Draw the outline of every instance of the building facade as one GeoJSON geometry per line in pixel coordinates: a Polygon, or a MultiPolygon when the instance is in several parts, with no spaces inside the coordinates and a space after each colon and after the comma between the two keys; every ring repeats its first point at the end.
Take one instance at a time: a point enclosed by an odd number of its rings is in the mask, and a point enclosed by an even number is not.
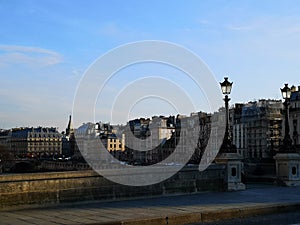
{"type": "Polygon", "coordinates": [[[246,126],[242,118],[243,107],[246,106],[243,104],[235,104],[235,106],[234,107],[230,109],[230,124],[231,128],[230,130],[232,131],[231,135],[233,143],[236,147],[239,154],[243,157],[247,156],[247,151],[246,132],[246,126]]]}
{"type": "Polygon", "coordinates": [[[281,100],[263,100],[258,101],[250,102],[242,106],[238,106],[237,110],[235,112],[233,124],[233,139],[236,146],[243,151],[244,158],[255,159],[271,159],[279,149],[282,138],[282,104],[281,100]]]}
{"type": "MultiPolygon", "coordinates": [[[[120,156],[124,154],[125,148],[125,135],[121,135],[121,139],[117,136],[116,131],[109,123],[103,123],[99,122],[97,123],[86,123],[81,126],[75,130],[75,137],[76,145],[75,149],[74,158],[77,159],[91,157],[90,154],[102,148],[103,148],[109,152],[114,156],[120,156]]],[[[99,158],[94,160],[100,160],[105,161],[109,160],[107,154],[103,154],[103,151],[100,151],[99,158]]]]}
{"type": "Polygon", "coordinates": [[[144,118],[136,119],[132,120],[127,123],[127,127],[124,131],[125,136],[126,140],[125,142],[128,160],[140,164],[150,164],[155,163],[159,161],[164,157],[164,153],[162,147],[166,141],[170,139],[175,131],[175,117],[173,116],[168,117],[160,116],[154,116],[151,118],[144,118]]]}
{"type": "Polygon", "coordinates": [[[62,153],[62,136],[56,128],[50,127],[41,127],[33,128],[24,127],[20,128],[14,128],[10,130],[3,132],[7,135],[2,135],[1,142],[5,144],[10,150],[13,155],[17,157],[38,157],[44,155],[53,155],[62,153]]]}
{"type": "Polygon", "coordinates": [[[290,102],[290,113],[289,117],[290,129],[290,134],[293,141],[293,146],[294,144],[299,151],[300,147],[300,86],[298,86],[298,89],[292,89],[291,97],[290,102]]]}

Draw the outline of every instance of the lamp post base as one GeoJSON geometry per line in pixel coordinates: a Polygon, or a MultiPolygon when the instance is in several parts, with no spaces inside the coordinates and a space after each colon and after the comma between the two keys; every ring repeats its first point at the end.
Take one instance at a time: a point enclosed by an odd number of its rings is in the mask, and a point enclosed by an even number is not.
{"type": "Polygon", "coordinates": [[[214,161],[218,164],[223,164],[226,166],[225,185],[225,190],[228,191],[236,191],[245,190],[246,188],[245,184],[243,184],[241,180],[242,172],[242,166],[241,157],[239,154],[235,153],[220,153],[214,161]]]}
{"type": "Polygon", "coordinates": [[[277,184],[287,186],[300,186],[300,171],[299,173],[300,165],[300,154],[296,153],[279,153],[274,156],[274,158],[276,161],[276,166],[277,184]]]}

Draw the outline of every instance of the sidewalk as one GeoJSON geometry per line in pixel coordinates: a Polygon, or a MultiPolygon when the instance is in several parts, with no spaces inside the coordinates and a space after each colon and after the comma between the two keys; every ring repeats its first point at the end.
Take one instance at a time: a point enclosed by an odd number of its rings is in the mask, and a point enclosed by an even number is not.
{"type": "Polygon", "coordinates": [[[59,205],[55,206],[41,207],[22,209],[4,209],[0,211],[0,224],[105,224],[109,225],[120,224],[136,225],[145,224],[166,224],[170,225],[177,224],[185,224],[199,222],[206,222],[220,220],[229,218],[244,217],[255,215],[271,213],[276,213],[300,209],[300,187],[278,187],[270,185],[248,185],[246,191],[234,192],[200,193],[201,194],[186,195],[129,200],[110,202],[89,202],[59,205]]]}

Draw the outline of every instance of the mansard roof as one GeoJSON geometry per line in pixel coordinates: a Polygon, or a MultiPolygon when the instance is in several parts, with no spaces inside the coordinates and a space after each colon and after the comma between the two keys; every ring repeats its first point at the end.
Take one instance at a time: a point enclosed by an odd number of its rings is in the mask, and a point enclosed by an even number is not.
{"type": "Polygon", "coordinates": [[[294,91],[296,92],[292,92],[291,95],[291,99],[289,100],[293,101],[297,101],[300,100],[300,91],[294,91]]]}

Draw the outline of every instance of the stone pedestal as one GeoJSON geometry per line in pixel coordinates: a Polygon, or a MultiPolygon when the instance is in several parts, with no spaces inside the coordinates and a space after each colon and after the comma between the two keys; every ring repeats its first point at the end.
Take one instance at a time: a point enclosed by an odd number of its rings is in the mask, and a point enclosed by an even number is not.
{"type": "Polygon", "coordinates": [[[289,186],[299,186],[300,184],[300,175],[299,171],[300,167],[300,154],[296,153],[279,153],[274,156],[274,158],[276,161],[276,167],[277,183],[282,185],[289,186]]]}
{"type": "Polygon", "coordinates": [[[228,191],[232,191],[245,190],[246,188],[245,184],[242,183],[241,180],[242,164],[240,155],[236,153],[221,153],[223,154],[219,154],[215,160],[216,164],[225,164],[226,168],[225,182],[226,186],[225,189],[228,191]]]}

